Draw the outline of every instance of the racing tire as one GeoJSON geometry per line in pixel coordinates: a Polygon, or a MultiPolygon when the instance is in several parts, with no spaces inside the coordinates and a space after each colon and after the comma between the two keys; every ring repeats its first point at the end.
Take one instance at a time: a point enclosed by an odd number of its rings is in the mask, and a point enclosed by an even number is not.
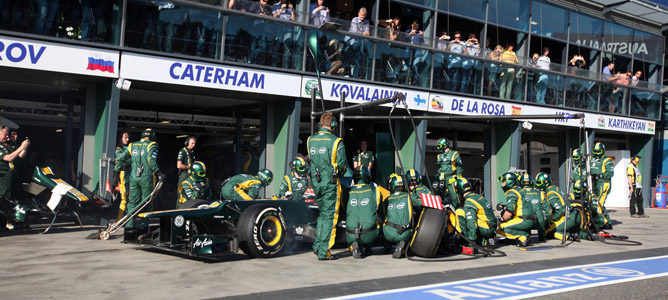
{"type": "Polygon", "coordinates": [[[285,245],[288,233],[284,216],[278,208],[273,206],[261,204],[255,204],[243,211],[237,223],[236,228],[237,235],[239,242],[239,248],[246,254],[252,257],[259,258],[264,258],[273,257],[280,253],[283,249],[285,245]]]}
{"type": "Polygon", "coordinates": [[[409,248],[410,252],[414,255],[426,258],[430,258],[434,256],[438,250],[442,237],[447,226],[447,211],[430,208],[424,208],[421,212],[419,220],[412,238],[409,248]]]}
{"type": "Polygon", "coordinates": [[[193,199],[185,202],[181,207],[182,209],[197,208],[198,208],[210,205],[212,203],[210,202],[205,200],[199,199],[193,199]]]}

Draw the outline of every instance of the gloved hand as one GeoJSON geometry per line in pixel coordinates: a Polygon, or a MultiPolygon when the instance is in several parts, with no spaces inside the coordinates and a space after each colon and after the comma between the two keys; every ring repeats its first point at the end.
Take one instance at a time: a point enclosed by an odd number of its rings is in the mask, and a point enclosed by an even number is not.
{"type": "Polygon", "coordinates": [[[120,181],[120,171],[115,171],[113,175],[112,182],[111,186],[112,190],[116,188],[114,187],[117,187],[120,181]]]}
{"type": "Polygon", "coordinates": [[[164,182],[166,180],[166,176],[165,175],[162,171],[158,171],[157,173],[156,171],[156,176],[158,177],[158,181],[160,181],[164,182]]]}

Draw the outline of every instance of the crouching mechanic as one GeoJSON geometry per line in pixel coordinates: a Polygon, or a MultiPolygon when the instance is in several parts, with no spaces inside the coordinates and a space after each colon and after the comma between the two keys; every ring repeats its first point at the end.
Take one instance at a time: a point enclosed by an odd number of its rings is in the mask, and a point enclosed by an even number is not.
{"type": "Polygon", "coordinates": [[[209,181],[206,175],[206,166],[201,161],[196,161],[190,165],[189,175],[181,184],[179,188],[179,198],[177,202],[177,209],[181,207],[185,203],[190,200],[199,199],[211,202],[212,200],[212,193],[209,181]]]}
{"type": "Polygon", "coordinates": [[[225,200],[253,200],[258,198],[260,189],[269,185],[273,179],[273,173],[267,169],[261,169],[256,176],[245,174],[240,174],[233,176],[226,180],[221,189],[221,197],[225,200]]]}
{"type": "Polygon", "coordinates": [[[581,217],[580,214],[572,210],[571,204],[565,201],[565,199],[562,195],[557,186],[552,184],[552,180],[550,174],[543,172],[536,175],[534,186],[540,191],[542,201],[547,202],[549,206],[548,214],[546,215],[549,225],[545,232],[548,233],[554,232],[554,237],[560,240],[567,239],[571,237],[570,233],[578,231],[578,227],[581,221],[581,217]],[[568,220],[566,220],[565,213],[567,209],[569,211],[568,220]],[[564,230],[566,230],[566,236],[564,236],[564,230]]]}
{"type": "MultiPolygon", "coordinates": [[[[129,144],[126,151],[121,152],[116,158],[115,167],[115,172],[120,172],[124,165],[129,162],[131,166],[130,175],[129,199],[126,209],[126,214],[130,214],[134,213],[136,209],[149,199],[150,195],[154,188],[155,176],[159,178],[160,181],[164,181],[165,176],[160,170],[158,163],[158,144],[155,140],[155,133],[150,127],[143,131],[140,141],[134,142],[129,144]]],[[[125,228],[136,228],[134,218],[126,223],[125,228]]],[[[142,219],[142,223],[138,227],[148,227],[146,219],[142,219]]],[[[119,178],[120,174],[115,174],[114,178],[119,178]]],[[[150,211],[150,206],[145,209],[150,211]]]]}
{"type": "Polygon", "coordinates": [[[497,231],[498,234],[510,239],[515,239],[517,247],[526,247],[529,242],[531,229],[534,227],[534,211],[531,203],[524,198],[519,190],[517,174],[510,172],[506,172],[498,178],[505,193],[506,197],[502,202],[497,205],[497,210],[501,211],[501,222],[497,231]]]}
{"type": "Polygon", "coordinates": [[[352,249],[353,258],[359,259],[371,253],[371,245],[377,237],[379,233],[379,227],[377,214],[378,208],[383,199],[380,188],[376,184],[371,182],[371,174],[367,166],[362,166],[359,171],[355,172],[355,179],[356,184],[350,188],[347,207],[346,222],[346,235],[347,241],[352,249]]]}
{"type": "Polygon", "coordinates": [[[280,185],[279,190],[278,198],[301,201],[305,192],[310,186],[309,180],[307,175],[308,171],[307,164],[304,158],[300,157],[296,157],[291,163],[292,172],[289,174],[284,176],[283,180],[280,185]]]}
{"type": "Polygon", "coordinates": [[[421,201],[413,201],[408,193],[405,191],[403,178],[400,175],[392,174],[389,180],[389,186],[391,190],[390,196],[386,199],[384,208],[385,214],[385,218],[383,228],[383,233],[386,241],[397,246],[393,252],[392,257],[396,259],[401,258],[405,253],[407,241],[412,237],[413,230],[412,229],[413,206],[417,207],[421,206],[421,201]]]}
{"type": "Polygon", "coordinates": [[[545,235],[545,230],[547,226],[548,220],[549,210],[550,210],[547,202],[543,202],[540,193],[533,185],[533,181],[528,173],[521,174],[521,192],[523,197],[531,204],[534,211],[535,212],[534,217],[534,229],[536,229],[538,233],[539,240],[543,242],[546,240],[545,235]]]}
{"type": "Polygon", "coordinates": [[[426,194],[433,195],[430,189],[421,183],[421,178],[420,174],[417,170],[413,169],[409,169],[406,173],[405,179],[408,183],[409,190],[411,198],[413,202],[421,202],[420,194],[426,194]]]}
{"type": "Polygon", "coordinates": [[[608,220],[604,216],[598,198],[587,191],[587,186],[585,182],[579,180],[574,183],[572,194],[571,192],[568,197],[570,202],[575,206],[579,207],[582,212],[582,224],[579,237],[582,238],[595,238],[589,235],[594,235],[605,232],[602,231],[608,220]]]}
{"type": "Polygon", "coordinates": [[[488,240],[493,240],[496,234],[497,222],[496,218],[489,202],[480,195],[472,191],[470,183],[464,177],[459,177],[454,184],[456,191],[461,200],[461,207],[455,210],[458,218],[462,235],[468,240],[480,246],[487,247],[494,244],[488,240]]]}

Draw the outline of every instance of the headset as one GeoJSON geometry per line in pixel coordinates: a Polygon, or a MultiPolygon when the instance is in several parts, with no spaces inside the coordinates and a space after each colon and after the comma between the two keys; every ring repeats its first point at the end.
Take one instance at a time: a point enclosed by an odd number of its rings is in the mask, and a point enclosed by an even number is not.
{"type": "Polygon", "coordinates": [[[197,141],[197,137],[195,136],[189,135],[191,136],[187,136],[186,140],[185,138],[184,146],[187,147],[189,143],[190,140],[193,139],[196,141],[197,141]]]}

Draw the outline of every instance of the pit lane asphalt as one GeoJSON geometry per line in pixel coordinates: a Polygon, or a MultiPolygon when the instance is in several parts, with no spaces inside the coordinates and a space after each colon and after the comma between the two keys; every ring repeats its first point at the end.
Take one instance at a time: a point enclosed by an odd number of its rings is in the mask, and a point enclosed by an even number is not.
{"type": "MultiPolygon", "coordinates": [[[[662,255],[668,254],[668,235],[664,233],[668,222],[668,210],[646,209],[648,219],[631,219],[624,208],[611,213],[612,218],[617,221],[613,233],[627,235],[633,240],[643,242],[641,246],[610,245],[588,241],[573,244],[568,247],[537,251],[521,251],[514,246],[501,246],[508,255],[503,257],[472,259],[461,255],[445,257],[454,261],[442,262],[395,260],[389,255],[376,255],[355,261],[349,256],[333,261],[319,262],[307,248],[300,251],[269,259],[251,259],[244,255],[227,255],[215,262],[196,260],[158,251],[147,251],[145,247],[120,243],[120,239],[105,241],[84,239],[96,230],[90,226],[82,231],[75,227],[67,227],[48,234],[16,234],[3,232],[0,236],[0,299],[94,298],[107,299],[167,299],[188,297],[196,299],[226,297],[261,299],[302,299],[321,298],[496,275],[567,266],[662,255]]],[[[556,240],[546,244],[558,244],[556,240]]],[[[335,253],[345,251],[338,248],[335,253]]]]}

